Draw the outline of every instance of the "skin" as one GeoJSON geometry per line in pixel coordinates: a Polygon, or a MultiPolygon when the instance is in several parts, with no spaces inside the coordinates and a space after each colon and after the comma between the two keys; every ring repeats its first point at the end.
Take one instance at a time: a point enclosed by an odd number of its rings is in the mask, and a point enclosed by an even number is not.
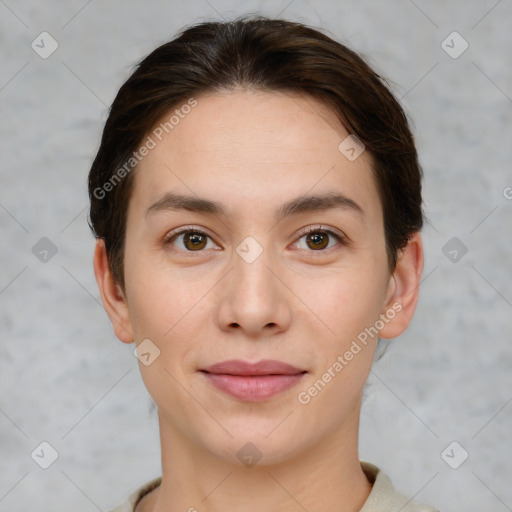
{"type": "Polygon", "coordinates": [[[142,378],[158,408],[162,455],[162,484],[138,503],[137,512],[214,511],[357,511],[362,507],[372,488],[361,468],[358,453],[358,433],[362,391],[372,364],[378,337],[374,337],[306,406],[296,396],[317,381],[366,327],[371,326],[397,302],[403,308],[380,331],[379,337],[392,338],[403,332],[414,314],[424,255],[419,232],[400,253],[396,270],[390,275],[386,256],[382,208],[371,172],[371,157],[367,151],[351,162],[337,148],[348,133],[332,112],[316,100],[296,93],[240,90],[197,96],[198,105],[143,159],[136,171],[134,192],[129,202],[125,251],[125,293],[110,274],[103,240],[97,240],[93,266],[104,306],[118,338],[128,344],[149,338],[160,350],[160,356],[148,367],[139,362],[142,378]],[[308,372],[298,385],[262,402],[240,401],[216,390],[198,369],[233,357],[253,362],[268,358],[287,362],[308,372]],[[363,215],[352,209],[305,212],[275,222],[273,214],[280,205],[303,194],[339,191],[361,206],[363,215]],[[146,217],[145,210],[167,191],[200,196],[221,202],[227,210],[226,216],[183,211],[162,211],[146,217]],[[319,250],[300,229],[321,226],[344,234],[349,243],[341,243],[331,236],[319,250]],[[181,236],[166,245],[164,238],[174,230],[190,226],[209,236],[198,251],[181,236]],[[249,264],[235,250],[248,235],[256,239],[264,252],[249,264]],[[236,454],[249,441],[263,454],[254,467],[245,467],[236,454]]]}

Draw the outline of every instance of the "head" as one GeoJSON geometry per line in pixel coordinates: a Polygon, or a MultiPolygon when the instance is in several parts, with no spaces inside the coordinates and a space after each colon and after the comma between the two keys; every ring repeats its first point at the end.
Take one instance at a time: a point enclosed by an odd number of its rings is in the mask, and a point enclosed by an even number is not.
{"type": "Polygon", "coordinates": [[[149,340],[159,355],[150,365],[140,365],[144,382],[165,420],[190,440],[224,457],[233,457],[233,449],[249,439],[265,449],[269,461],[282,456],[284,441],[293,434],[295,450],[303,450],[357,417],[362,388],[370,370],[378,338],[393,338],[405,330],[415,310],[423,258],[420,234],[422,224],[421,171],[407,117],[381,77],[353,51],[316,30],[297,23],[254,17],[228,22],[206,22],[190,28],[146,57],[120,89],[113,103],[89,177],[90,225],[97,239],[94,266],[102,299],[118,339],[127,343],[149,340]],[[240,401],[214,390],[201,372],[206,366],[228,359],[279,359],[305,371],[300,384],[263,402],[240,401]],[[205,398],[222,428],[190,401],[189,393],[205,398]],[[290,409],[290,403],[299,410],[276,435],[264,437],[290,409]]]}

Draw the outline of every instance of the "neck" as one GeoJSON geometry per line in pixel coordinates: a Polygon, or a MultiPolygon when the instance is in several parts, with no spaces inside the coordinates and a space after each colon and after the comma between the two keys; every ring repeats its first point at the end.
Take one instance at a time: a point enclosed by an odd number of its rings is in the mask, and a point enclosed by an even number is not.
{"type": "Polygon", "coordinates": [[[257,463],[251,468],[222,459],[197,444],[172,426],[159,414],[160,433],[162,450],[162,484],[142,499],[137,507],[136,512],[223,512],[227,510],[243,510],[247,512],[258,512],[262,510],[271,510],[277,512],[300,512],[318,510],[330,510],[340,512],[357,512],[363,507],[372,487],[361,467],[357,451],[359,410],[335,431],[314,443],[297,457],[286,459],[274,464],[257,463]]]}

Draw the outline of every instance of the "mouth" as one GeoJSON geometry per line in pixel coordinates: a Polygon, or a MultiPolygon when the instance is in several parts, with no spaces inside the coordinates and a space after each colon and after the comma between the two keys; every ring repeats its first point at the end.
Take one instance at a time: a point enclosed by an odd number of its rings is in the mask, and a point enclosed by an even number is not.
{"type": "Polygon", "coordinates": [[[298,383],[307,372],[284,362],[272,360],[263,360],[257,363],[252,363],[240,360],[230,360],[221,362],[200,370],[215,388],[239,400],[252,402],[265,400],[292,387],[298,383]]]}

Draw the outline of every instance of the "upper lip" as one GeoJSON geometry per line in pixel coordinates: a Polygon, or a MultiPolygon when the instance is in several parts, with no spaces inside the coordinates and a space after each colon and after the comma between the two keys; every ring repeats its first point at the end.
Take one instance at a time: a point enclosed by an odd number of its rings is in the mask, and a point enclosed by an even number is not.
{"type": "Polygon", "coordinates": [[[201,371],[203,371],[214,374],[225,374],[249,376],[274,375],[290,375],[304,373],[305,371],[283,362],[275,360],[262,360],[256,363],[247,362],[242,360],[226,360],[202,369],[201,371]]]}

